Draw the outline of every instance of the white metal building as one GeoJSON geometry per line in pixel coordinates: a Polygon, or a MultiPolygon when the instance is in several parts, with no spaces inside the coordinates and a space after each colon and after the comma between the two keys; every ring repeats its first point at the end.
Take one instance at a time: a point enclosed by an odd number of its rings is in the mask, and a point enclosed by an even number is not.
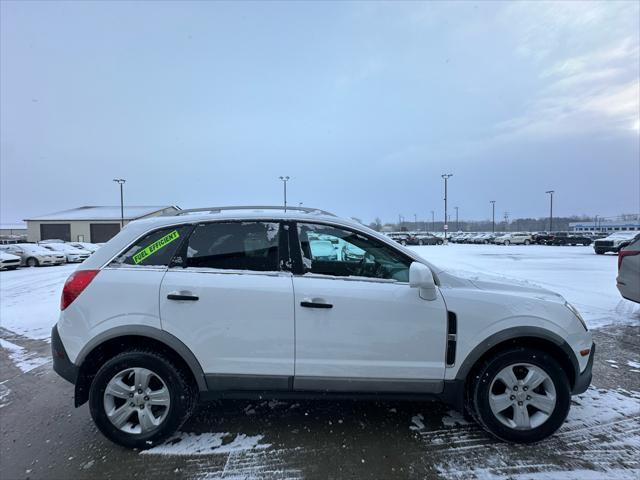
{"type": "MultiPolygon", "coordinates": [[[[97,243],[106,242],[120,231],[121,211],[120,206],[85,206],[26,219],[27,227],[27,237],[29,242],[35,242],[48,239],[58,239],[66,241],[79,241],[97,243]]],[[[124,206],[124,223],[144,218],[163,215],[169,215],[181,210],[176,206],[124,206]]]]}
{"type": "Polygon", "coordinates": [[[611,233],[619,231],[640,231],[640,220],[622,221],[607,221],[603,220],[597,222],[593,221],[575,222],[569,223],[569,226],[572,231],[579,232],[611,232],[611,233]]]}

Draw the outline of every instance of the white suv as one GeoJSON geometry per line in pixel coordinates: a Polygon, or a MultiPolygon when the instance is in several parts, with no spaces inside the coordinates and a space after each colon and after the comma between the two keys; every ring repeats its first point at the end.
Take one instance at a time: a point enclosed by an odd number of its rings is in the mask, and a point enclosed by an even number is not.
{"type": "Polygon", "coordinates": [[[530,245],[533,241],[531,233],[522,233],[518,232],[516,233],[508,233],[501,236],[495,238],[494,243],[496,244],[511,245],[509,244],[520,245],[530,245]]]}
{"type": "Polygon", "coordinates": [[[129,447],[147,448],[167,438],[189,417],[199,399],[309,396],[371,398],[440,399],[477,420],[491,434],[506,441],[533,442],[551,435],[564,422],[573,394],[584,392],[590,383],[594,351],[592,338],[578,312],[557,294],[542,289],[459,278],[435,266],[387,237],[359,224],[311,208],[227,207],[194,211],[133,222],[89,258],[68,279],[63,290],[60,318],[52,333],[53,366],[60,375],[75,384],[75,406],[89,401],[91,414],[99,429],[111,440],[129,447]],[[325,255],[327,241],[340,246],[340,254],[325,255]]]}

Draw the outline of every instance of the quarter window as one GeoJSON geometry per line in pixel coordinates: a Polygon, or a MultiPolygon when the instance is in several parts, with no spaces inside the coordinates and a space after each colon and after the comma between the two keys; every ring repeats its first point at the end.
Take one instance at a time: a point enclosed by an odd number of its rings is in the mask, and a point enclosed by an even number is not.
{"type": "Polygon", "coordinates": [[[310,273],[344,277],[360,277],[395,280],[408,283],[411,260],[382,242],[355,232],[326,225],[299,223],[298,230],[304,273],[310,273]]]}
{"type": "Polygon", "coordinates": [[[152,232],[141,239],[134,245],[118,257],[112,261],[111,266],[125,265],[138,266],[167,266],[183,240],[188,231],[189,226],[174,226],[152,232]]]}
{"type": "Polygon", "coordinates": [[[186,267],[260,271],[277,271],[279,263],[278,243],[279,239],[279,224],[274,222],[217,222],[206,224],[198,225],[190,237],[187,252],[186,267]]]}

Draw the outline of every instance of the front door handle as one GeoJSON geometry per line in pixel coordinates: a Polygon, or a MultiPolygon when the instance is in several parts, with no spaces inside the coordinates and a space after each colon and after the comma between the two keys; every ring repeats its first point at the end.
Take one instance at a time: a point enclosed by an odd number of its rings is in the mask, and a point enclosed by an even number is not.
{"type": "Polygon", "coordinates": [[[195,301],[199,300],[199,297],[190,293],[191,292],[172,292],[167,295],[167,299],[171,300],[186,301],[195,301]]]}
{"type": "Polygon", "coordinates": [[[300,305],[303,307],[309,308],[313,308],[328,309],[333,308],[333,305],[328,303],[317,302],[309,301],[301,301],[300,305]]]}

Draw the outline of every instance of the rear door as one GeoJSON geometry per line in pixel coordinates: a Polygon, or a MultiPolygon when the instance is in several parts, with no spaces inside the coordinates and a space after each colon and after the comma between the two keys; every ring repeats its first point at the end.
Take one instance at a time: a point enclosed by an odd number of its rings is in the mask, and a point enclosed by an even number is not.
{"type": "Polygon", "coordinates": [[[160,290],[160,308],[163,329],[180,339],[194,354],[201,364],[210,387],[219,390],[266,389],[271,390],[288,389],[294,372],[294,327],[293,292],[291,274],[281,268],[283,254],[281,229],[286,227],[275,221],[228,221],[197,224],[187,241],[174,259],[163,280],[160,290]]]}

